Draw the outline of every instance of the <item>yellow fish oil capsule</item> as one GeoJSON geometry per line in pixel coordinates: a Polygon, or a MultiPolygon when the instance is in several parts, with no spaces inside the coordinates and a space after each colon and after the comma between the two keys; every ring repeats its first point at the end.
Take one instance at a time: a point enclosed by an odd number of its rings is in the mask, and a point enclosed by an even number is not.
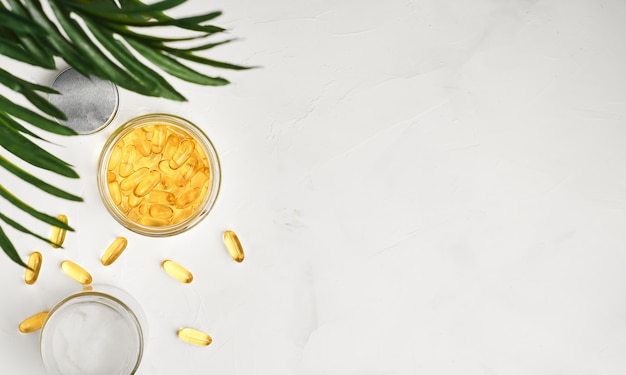
{"type": "Polygon", "coordinates": [[[144,167],[136,170],[123,180],[120,184],[120,189],[124,191],[134,190],[134,189],[138,184],[150,171],[148,168],[144,167]]]}
{"type": "Polygon", "coordinates": [[[171,159],[179,145],[180,141],[180,137],[178,135],[174,134],[170,134],[167,138],[162,153],[164,159],[171,159]]]}
{"type": "Polygon", "coordinates": [[[119,165],[122,158],[124,143],[123,141],[120,141],[114,148],[109,159],[108,165],[107,169],[111,171],[116,169],[119,165]]]}
{"type": "Polygon", "coordinates": [[[25,271],[24,278],[26,284],[31,285],[37,281],[41,267],[42,263],[42,254],[38,252],[34,252],[30,254],[27,263],[28,267],[25,271]]]}
{"type": "Polygon", "coordinates": [[[229,253],[233,259],[237,262],[242,262],[245,256],[243,248],[237,236],[233,231],[229,230],[224,232],[223,239],[225,245],[229,253]]]}
{"type": "Polygon", "coordinates": [[[165,191],[161,190],[153,190],[148,194],[146,198],[149,203],[167,205],[171,205],[175,203],[175,195],[170,192],[165,191]]]}
{"type": "Polygon", "coordinates": [[[107,184],[109,191],[109,193],[115,205],[119,206],[122,202],[122,195],[121,190],[118,183],[115,180],[114,182],[110,182],[107,184]]]}
{"type": "Polygon", "coordinates": [[[212,342],[212,338],[207,334],[198,330],[190,328],[183,328],[178,331],[177,334],[180,339],[188,343],[200,346],[209,346],[212,342]]]}
{"type": "Polygon", "coordinates": [[[124,147],[119,167],[118,172],[121,177],[126,177],[130,175],[134,170],[133,165],[135,158],[136,151],[133,145],[129,145],[124,147]]]}
{"type": "Polygon", "coordinates": [[[61,263],[61,268],[65,274],[83,285],[87,285],[92,283],[92,276],[84,269],[75,263],[71,261],[65,261],[61,263]]]}
{"type": "Polygon", "coordinates": [[[138,206],[143,202],[144,198],[135,196],[134,194],[130,194],[128,197],[128,204],[130,208],[134,208],[138,206]]]}
{"type": "Polygon", "coordinates": [[[18,328],[21,333],[29,333],[34,332],[42,328],[44,322],[48,315],[48,311],[44,311],[27,318],[19,324],[18,328]]]}
{"type": "Polygon", "coordinates": [[[193,157],[190,157],[183,166],[179,168],[177,176],[175,182],[177,186],[181,187],[187,184],[195,172],[196,171],[196,167],[198,163],[197,159],[193,157]]]}
{"type": "Polygon", "coordinates": [[[161,159],[161,155],[159,154],[150,154],[149,156],[143,157],[140,158],[135,161],[134,166],[137,169],[145,167],[150,169],[154,169],[157,165],[161,159]]]}
{"type": "Polygon", "coordinates": [[[165,219],[151,217],[149,216],[141,216],[136,219],[133,219],[137,222],[142,225],[152,227],[162,227],[170,225],[169,221],[165,219]]]}
{"type": "Polygon", "coordinates": [[[167,219],[171,218],[173,215],[173,209],[168,206],[157,204],[150,204],[148,213],[152,218],[167,219]]]}
{"type": "Polygon", "coordinates": [[[161,174],[157,171],[150,171],[137,185],[134,190],[134,194],[138,197],[142,197],[146,195],[156,187],[161,181],[161,174]]]}
{"type": "Polygon", "coordinates": [[[123,252],[127,246],[127,239],[123,237],[117,237],[108,247],[104,253],[101,258],[101,262],[103,266],[108,266],[115,262],[118,258],[123,252]]]}
{"type": "Polygon", "coordinates": [[[193,176],[190,181],[190,187],[193,188],[200,188],[204,187],[207,182],[209,181],[210,177],[210,169],[206,167],[201,168],[203,169],[197,171],[193,176]]]}
{"type": "Polygon", "coordinates": [[[184,209],[176,210],[171,220],[171,224],[175,224],[180,222],[186,219],[191,216],[194,211],[193,207],[188,207],[184,209]]]}
{"type": "Polygon", "coordinates": [[[187,191],[178,197],[175,204],[177,208],[181,209],[186,207],[193,203],[200,197],[201,189],[197,188],[193,189],[191,189],[187,191]]]}
{"type": "MultiPolygon", "coordinates": [[[[60,228],[53,225],[51,234],[50,239],[53,244],[52,245],[53,248],[59,248],[63,245],[66,235],[66,229],[60,228]]],[[[57,216],[58,220],[66,224],[68,223],[68,219],[66,215],[61,214],[57,216]]]]}
{"type": "Polygon", "coordinates": [[[185,163],[195,149],[195,142],[190,139],[185,139],[180,142],[179,146],[170,160],[169,165],[172,169],[177,169],[185,163]]]}
{"type": "Polygon", "coordinates": [[[150,155],[151,151],[151,146],[152,148],[150,141],[146,137],[145,133],[140,130],[135,130],[131,135],[131,139],[133,144],[135,148],[141,155],[146,156],[150,155]]]}
{"type": "Polygon", "coordinates": [[[187,284],[193,282],[193,274],[188,270],[186,268],[175,262],[170,260],[166,260],[162,262],[162,267],[165,272],[169,275],[176,280],[187,284]]]}
{"type": "Polygon", "coordinates": [[[166,140],[167,128],[162,125],[155,125],[154,128],[152,138],[151,140],[152,144],[151,151],[155,153],[161,153],[166,140]]]}

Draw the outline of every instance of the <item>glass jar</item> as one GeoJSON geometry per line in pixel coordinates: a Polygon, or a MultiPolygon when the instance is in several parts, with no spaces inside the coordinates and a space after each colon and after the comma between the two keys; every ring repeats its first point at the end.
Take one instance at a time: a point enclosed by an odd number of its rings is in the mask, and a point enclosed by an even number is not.
{"type": "Polygon", "coordinates": [[[140,234],[157,237],[174,235],[185,231],[196,225],[210,212],[218,196],[221,180],[221,170],[218,155],[212,143],[203,131],[192,123],[180,117],[168,114],[148,114],[131,119],[114,132],[107,141],[102,151],[98,165],[98,185],[100,194],[105,206],[116,220],[130,230],[140,234]]]}
{"type": "Polygon", "coordinates": [[[93,285],[60,301],[48,314],[40,333],[40,351],[45,368],[52,374],[63,375],[122,375],[135,374],[141,361],[144,349],[144,339],[146,335],[146,321],[142,311],[136,300],[120,289],[107,285],[93,285]]]}

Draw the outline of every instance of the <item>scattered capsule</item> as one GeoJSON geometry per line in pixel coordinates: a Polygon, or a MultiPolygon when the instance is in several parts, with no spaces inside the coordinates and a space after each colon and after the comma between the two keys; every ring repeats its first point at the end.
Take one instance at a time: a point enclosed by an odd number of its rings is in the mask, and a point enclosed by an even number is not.
{"type": "Polygon", "coordinates": [[[110,156],[107,169],[111,171],[116,169],[119,165],[121,161],[123,152],[124,142],[120,141],[113,149],[110,156]]]}
{"type": "Polygon", "coordinates": [[[130,191],[134,190],[139,183],[150,171],[148,168],[144,167],[136,170],[126,178],[120,183],[120,189],[123,191],[130,191]]]}
{"type": "MultiPolygon", "coordinates": [[[[66,229],[60,228],[53,225],[50,238],[53,248],[59,248],[63,245],[66,235],[66,229]]],[[[68,217],[62,214],[57,216],[57,219],[65,224],[68,224],[68,217]]]]}
{"type": "Polygon", "coordinates": [[[37,252],[30,253],[30,255],[27,263],[28,267],[25,271],[24,278],[26,284],[31,285],[37,281],[41,267],[42,263],[42,257],[41,253],[37,252]]]}
{"type": "Polygon", "coordinates": [[[108,247],[105,251],[101,258],[101,262],[103,266],[108,266],[117,260],[117,259],[123,252],[127,246],[127,239],[123,237],[117,237],[108,247]]]}
{"type": "Polygon", "coordinates": [[[151,151],[155,153],[160,153],[163,149],[166,140],[167,130],[166,126],[160,125],[155,125],[151,141],[152,143],[151,151]]]}
{"type": "Polygon", "coordinates": [[[136,131],[131,134],[131,139],[135,148],[141,155],[146,156],[150,155],[152,146],[150,141],[146,139],[146,135],[142,132],[136,131]]]}
{"type": "Polygon", "coordinates": [[[237,262],[242,262],[244,259],[244,251],[242,246],[237,235],[233,231],[229,230],[224,232],[223,239],[225,245],[229,253],[233,259],[237,262]]]}
{"type": "Polygon", "coordinates": [[[179,145],[180,141],[180,137],[178,135],[174,134],[170,134],[167,138],[162,153],[164,159],[171,159],[179,145]]]}
{"type": "Polygon", "coordinates": [[[195,142],[189,139],[185,139],[180,142],[179,146],[173,156],[170,160],[169,165],[172,169],[177,169],[185,163],[190,156],[193,151],[195,147],[195,142]]]}
{"type": "Polygon", "coordinates": [[[160,183],[161,179],[161,174],[157,171],[150,171],[147,176],[144,177],[137,185],[134,190],[134,194],[139,197],[142,197],[146,195],[156,187],[160,183]]]}
{"type": "Polygon", "coordinates": [[[29,333],[34,332],[42,328],[44,322],[48,315],[48,311],[44,311],[27,318],[19,324],[18,328],[21,333],[29,333]]]}
{"type": "Polygon", "coordinates": [[[191,272],[184,267],[177,263],[173,261],[169,260],[162,261],[162,267],[165,272],[173,278],[181,282],[187,284],[193,282],[193,276],[191,272]]]}
{"type": "Polygon", "coordinates": [[[61,268],[64,272],[64,273],[78,282],[85,285],[91,284],[92,280],[92,276],[84,269],[75,263],[71,261],[63,261],[61,264],[61,268]]]}
{"type": "Polygon", "coordinates": [[[183,328],[178,331],[177,334],[180,339],[188,343],[200,346],[209,346],[212,342],[212,338],[207,334],[203,332],[190,328],[183,328]]]}
{"type": "Polygon", "coordinates": [[[189,190],[184,193],[177,198],[176,201],[175,206],[180,209],[184,208],[195,202],[200,196],[201,192],[201,189],[197,188],[196,188],[189,190]]]}

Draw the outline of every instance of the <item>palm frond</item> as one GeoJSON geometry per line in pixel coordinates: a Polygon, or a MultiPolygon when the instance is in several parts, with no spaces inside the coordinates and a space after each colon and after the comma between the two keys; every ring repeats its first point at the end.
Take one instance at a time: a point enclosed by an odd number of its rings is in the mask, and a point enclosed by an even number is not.
{"type": "MultiPolygon", "coordinates": [[[[180,101],[186,100],[160,72],[200,85],[219,86],[229,84],[226,79],[192,69],[180,61],[188,61],[219,69],[243,70],[251,68],[213,59],[197,54],[231,42],[235,39],[212,41],[206,39],[227,30],[210,23],[222,14],[219,10],[190,17],[174,18],[165,13],[182,4],[186,0],[162,0],[148,5],[139,0],[47,0],[53,14],[44,11],[41,0],[8,0],[0,3],[0,54],[18,61],[48,69],[56,69],[55,58],[59,57],[83,75],[92,75],[112,82],[118,86],[140,94],[180,101]],[[165,37],[150,34],[152,28],[173,28],[185,31],[188,35],[165,37]],[[198,41],[197,45],[183,48],[177,47],[175,43],[198,41]],[[137,32],[131,28],[140,28],[143,32],[137,32]]],[[[46,140],[44,136],[30,129],[67,136],[76,135],[75,131],[57,122],[66,119],[65,115],[41,94],[59,94],[49,87],[27,81],[4,69],[0,69],[0,85],[22,95],[28,102],[30,107],[19,105],[0,93],[0,146],[14,156],[36,167],[70,178],[79,178],[70,164],[58,158],[30,139],[46,140]]],[[[0,167],[26,182],[53,196],[74,201],[82,201],[82,198],[49,184],[14,163],[0,154],[0,167]]],[[[53,216],[43,213],[27,204],[0,184],[0,196],[18,208],[40,221],[69,230],[74,230],[53,216]]],[[[16,248],[0,226],[0,246],[10,259],[25,267],[16,248]]],[[[32,231],[0,212],[0,220],[15,229],[49,243],[49,239],[32,231]]]]}

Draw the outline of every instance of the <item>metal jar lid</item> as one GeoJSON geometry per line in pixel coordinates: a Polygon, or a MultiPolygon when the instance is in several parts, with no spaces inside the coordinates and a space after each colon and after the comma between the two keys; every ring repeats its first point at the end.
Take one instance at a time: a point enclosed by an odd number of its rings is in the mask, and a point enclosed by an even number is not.
{"type": "Polygon", "coordinates": [[[117,113],[119,102],[119,96],[117,88],[113,83],[93,76],[85,77],[76,70],[70,68],[61,72],[53,82],[52,87],[62,95],[51,94],[48,101],[66,114],[68,120],[64,121],[59,120],[60,123],[74,130],[79,134],[92,134],[106,127],[113,119],[117,113]]]}

